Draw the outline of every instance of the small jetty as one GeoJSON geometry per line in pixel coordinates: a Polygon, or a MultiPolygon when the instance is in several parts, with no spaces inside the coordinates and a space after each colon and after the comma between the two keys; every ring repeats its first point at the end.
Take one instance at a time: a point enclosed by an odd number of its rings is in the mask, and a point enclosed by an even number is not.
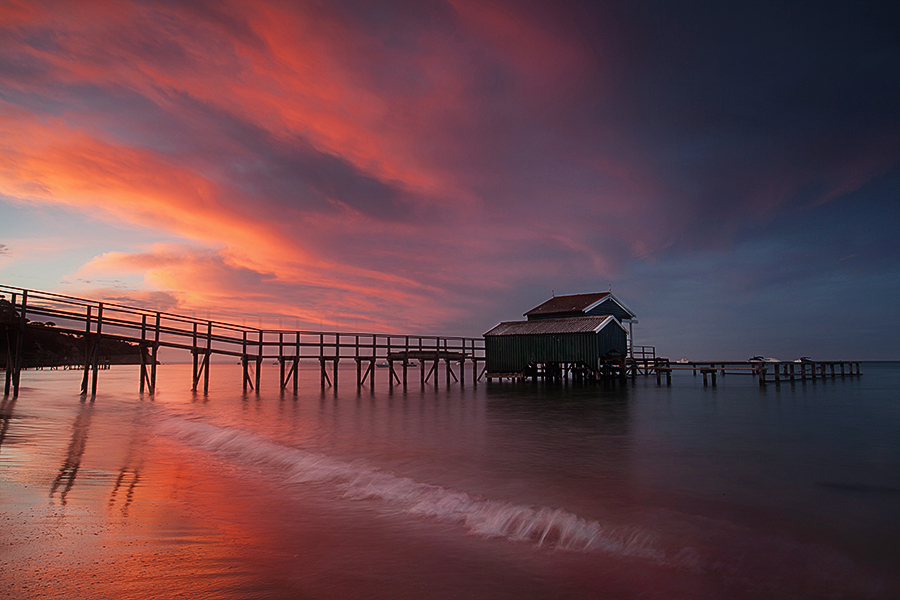
{"type": "Polygon", "coordinates": [[[860,376],[860,361],[823,361],[801,360],[790,362],[754,360],[731,362],[705,362],[681,361],[671,362],[667,359],[656,359],[650,371],[655,373],[659,384],[664,376],[667,383],[671,385],[671,372],[676,371],[691,371],[694,376],[702,375],[704,385],[716,385],[718,376],[723,377],[727,374],[738,375],[750,375],[758,379],[760,385],[771,383],[791,382],[842,377],[860,376]]]}

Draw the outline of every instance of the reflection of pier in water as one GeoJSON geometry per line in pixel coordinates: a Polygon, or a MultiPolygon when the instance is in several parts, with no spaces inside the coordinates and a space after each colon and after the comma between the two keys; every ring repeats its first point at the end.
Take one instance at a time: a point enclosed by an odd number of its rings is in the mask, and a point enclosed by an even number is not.
{"type": "Polygon", "coordinates": [[[269,330],[189,317],[134,307],[0,285],[0,291],[11,296],[0,323],[7,342],[6,378],[5,393],[18,394],[20,376],[23,369],[22,350],[28,317],[53,320],[55,331],[83,337],[85,348],[81,391],[96,396],[100,366],[99,348],[102,337],[136,344],[140,350],[140,391],[155,392],[159,347],[189,351],[193,359],[193,390],[208,391],[211,357],[216,355],[238,359],[243,368],[242,386],[246,390],[259,390],[263,362],[274,361],[280,366],[280,388],[298,390],[298,368],[301,361],[319,362],[321,386],[337,387],[340,361],[356,362],[356,387],[367,384],[374,388],[377,362],[384,361],[389,365],[388,385],[409,385],[409,369],[418,367],[420,384],[438,386],[442,370],[445,383],[465,385],[467,368],[474,384],[483,373],[485,355],[483,338],[401,335],[369,333],[297,330],[269,330]]]}
{"type": "Polygon", "coordinates": [[[135,492],[140,480],[140,466],[136,467],[130,466],[130,456],[119,472],[110,495],[108,506],[110,509],[116,505],[118,498],[118,494],[123,487],[127,486],[123,503],[121,510],[123,515],[127,515],[128,509],[133,501],[135,492]]]}
{"type": "MultiPolygon", "coordinates": [[[[121,511],[123,516],[127,516],[129,508],[133,501],[136,490],[140,482],[143,460],[140,448],[146,441],[137,433],[141,428],[137,426],[128,437],[129,441],[126,455],[121,468],[120,468],[109,497],[108,508],[112,509],[120,501],[122,502],[121,511]],[[120,496],[124,488],[124,499],[120,496]]],[[[140,425],[143,413],[138,413],[136,425],[140,425]]]]}
{"type": "Polygon", "coordinates": [[[4,442],[9,428],[10,421],[12,418],[12,411],[16,402],[16,398],[4,397],[0,402],[0,448],[2,448],[4,442]]]}
{"type": "MultiPolygon", "coordinates": [[[[72,434],[63,463],[51,486],[49,495],[51,499],[57,494],[61,504],[66,505],[68,495],[74,486],[80,470],[87,445],[94,406],[90,403],[82,403],[78,414],[72,423],[72,434]]],[[[108,506],[112,508],[122,499],[121,490],[125,490],[122,512],[126,516],[128,509],[132,502],[140,480],[140,473],[143,460],[139,458],[135,461],[136,447],[142,442],[131,435],[127,453],[111,490],[108,506]]]]}
{"type": "Polygon", "coordinates": [[[52,485],[49,496],[52,498],[59,488],[63,488],[59,495],[60,501],[64,506],[67,502],[66,498],[73,486],[80,468],[87,441],[90,422],[93,408],[92,404],[82,404],[80,411],[73,423],[73,430],[66,457],[62,466],[52,485]]]}

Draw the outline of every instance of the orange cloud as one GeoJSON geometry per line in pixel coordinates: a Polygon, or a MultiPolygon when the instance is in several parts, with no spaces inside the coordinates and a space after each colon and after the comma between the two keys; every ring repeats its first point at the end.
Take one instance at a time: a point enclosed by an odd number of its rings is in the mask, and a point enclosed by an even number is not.
{"type": "MultiPolygon", "coordinates": [[[[3,43],[3,50],[38,69],[21,78],[4,81],[19,93],[61,103],[65,110],[44,112],[7,103],[0,113],[4,162],[0,167],[0,193],[34,202],[64,204],[102,218],[178,234],[194,246],[115,250],[99,256],[73,277],[115,276],[116,272],[140,273],[149,287],[172,291],[184,307],[208,307],[311,316],[366,314],[375,328],[411,327],[424,331],[480,302],[466,291],[502,287],[530,272],[535,261],[516,261],[537,240],[563,253],[592,252],[586,244],[554,230],[521,232],[516,223],[487,217],[469,171],[486,156],[472,154],[471,145],[498,111],[507,111],[505,98],[492,107],[480,106],[473,80],[500,61],[530,81],[558,82],[562,72],[581,69],[586,61],[575,46],[542,31],[537,22],[494,7],[456,5],[457,28],[431,24],[410,32],[410,48],[388,44],[357,20],[326,4],[226,3],[216,8],[194,5],[85,2],[62,5],[14,1],[3,8],[11,30],[24,33],[3,43]],[[111,104],[136,96],[171,120],[160,132],[141,104],[114,120],[93,106],[83,90],[102,90],[111,104]],[[287,147],[275,157],[260,158],[246,137],[251,127],[257,143],[287,147]],[[267,188],[302,166],[309,171],[293,188],[285,184],[276,196],[267,188]],[[295,163],[268,173],[302,144],[309,167],[295,163]],[[193,147],[173,147],[173,127],[181,127],[193,147]],[[388,204],[399,207],[394,221],[375,217],[388,204]],[[565,70],[545,68],[548,53],[563,59],[565,70]],[[488,255],[509,263],[501,270],[481,266],[488,255]],[[453,32],[469,27],[472,34],[461,45],[453,32]],[[361,180],[356,187],[337,189],[351,175],[361,180]],[[339,163],[338,174],[323,173],[330,159],[339,163]],[[326,180],[312,191],[303,187],[316,177],[326,180]],[[48,39],[33,36],[35,30],[54,32],[48,39]],[[327,210],[310,199],[322,195],[327,210]],[[237,133],[222,133],[222,127],[239,127],[237,133]],[[194,152],[205,137],[205,154],[194,152]]],[[[606,264],[591,255],[589,264],[606,264]]]]}
{"type": "MultiPolygon", "coordinates": [[[[157,244],[148,251],[136,253],[109,252],[97,257],[79,270],[74,277],[88,280],[106,275],[133,272],[142,273],[149,284],[158,289],[171,290],[177,299],[177,312],[210,311],[214,318],[236,321],[249,317],[264,316],[267,326],[273,326],[277,315],[299,320],[302,327],[333,326],[352,322],[366,326],[373,331],[409,331],[409,326],[425,332],[444,309],[436,305],[423,307],[421,299],[402,286],[379,287],[378,281],[362,276],[352,276],[334,280],[297,278],[256,270],[243,264],[227,249],[214,250],[200,247],[157,244]]],[[[135,300],[143,305],[149,299],[144,295],[135,293],[135,300]]],[[[121,290],[112,293],[122,296],[121,290]]]]}
{"type": "Polygon", "coordinates": [[[223,210],[216,185],[194,172],[187,170],[152,152],[113,145],[91,137],[82,131],[69,129],[62,119],[41,122],[19,114],[0,114],[0,128],[3,132],[3,151],[6,159],[0,170],[0,192],[10,196],[70,205],[150,227],[167,229],[191,238],[207,240],[249,238],[265,246],[271,244],[271,235],[264,223],[256,222],[247,214],[236,214],[223,210]]]}
{"type": "MultiPolygon", "coordinates": [[[[145,150],[116,146],[67,127],[62,119],[43,122],[20,113],[0,115],[6,161],[0,168],[0,193],[39,202],[57,203],[85,210],[105,219],[118,220],[177,233],[204,244],[228,248],[226,261],[215,251],[172,251],[158,248],[150,253],[108,253],[86,266],[76,277],[92,277],[98,273],[111,274],[118,270],[145,272],[145,282],[158,289],[183,291],[179,296],[185,306],[228,307],[236,296],[248,295],[247,312],[270,311],[304,317],[329,306],[346,306],[343,312],[382,303],[386,308],[375,323],[387,329],[390,315],[399,306],[410,310],[421,304],[420,295],[436,293],[435,289],[404,277],[327,260],[306,250],[301,237],[290,236],[275,222],[254,216],[255,206],[251,203],[228,204],[218,185],[194,171],[173,164],[167,157],[145,150]],[[276,286],[292,282],[307,289],[330,290],[327,299],[305,306],[296,292],[257,293],[248,290],[271,283],[276,286]],[[347,302],[346,297],[367,298],[356,302],[347,302]],[[248,280],[235,275],[253,275],[248,280]]],[[[354,214],[343,211],[338,219],[328,225],[309,225],[328,235],[353,236],[365,227],[366,219],[354,226],[354,214]]],[[[292,221],[293,226],[303,226],[303,216],[292,221]]]]}

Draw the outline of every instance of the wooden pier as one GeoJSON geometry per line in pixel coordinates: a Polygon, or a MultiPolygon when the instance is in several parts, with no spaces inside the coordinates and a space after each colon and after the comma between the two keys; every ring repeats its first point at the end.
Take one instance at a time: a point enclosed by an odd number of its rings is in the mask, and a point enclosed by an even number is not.
{"type": "Polygon", "coordinates": [[[607,355],[596,366],[575,362],[532,362],[522,371],[514,373],[485,373],[485,338],[405,335],[327,331],[263,329],[32,290],[0,285],[0,344],[5,344],[5,395],[18,394],[22,370],[44,364],[24,362],[23,349],[29,321],[51,323],[54,331],[82,338],[84,360],[78,364],[48,364],[48,368],[77,368],[83,370],[81,393],[96,396],[100,371],[110,366],[99,350],[101,338],[136,344],[139,350],[139,391],[155,393],[160,347],[188,351],[192,359],[192,390],[208,391],[213,355],[237,358],[242,366],[242,389],[260,390],[262,365],[268,361],[278,363],[280,389],[298,391],[298,370],[301,362],[318,362],[321,387],[337,387],[340,361],[356,364],[356,387],[375,386],[376,375],[382,367],[390,385],[407,386],[417,370],[420,385],[438,385],[442,375],[446,385],[495,379],[599,382],[626,382],[639,376],[655,376],[657,383],[671,385],[673,372],[688,370],[703,377],[703,384],[715,386],[719,377],[744,374],[754,376],[761,385],[861,376],[859,361],[827,361],[777,362],[757,361],[672,362],[657,356],[654,346],[629,346],[627,355],[607,355]]]}
{"type": "Polygon", "coordinates": [[[219,355],[238,359],[242,366],[242,385],[244,390],[260,390],[262,364],[274,360],[280,367],[280,388],[298,391],[298,369],[301,362],[319,362],[321,387],[338,385],[338,366],[341,361],[356,363],[356,387],[374,386],[378,367],[386,366],[389,385],[408,386],[410,370],[418,369],[420,385],[439,385],[442,370],[445,384],[466,384],[466,371],[470,370],[472,384],[477,383],[485,359],[483,338],[477,338],[302,330],[273,330],[241,326],[225,322],[186,316],[20,288],[0,285],[0,294],[5,296],[0,305],[0,344],[5,343],[5,394],[18,394],[22,370],[26,368],[22,354],[29,321],[52,322],[56,332],[81,336],[84,346],[83,375],[81,393],[96,396],[99,371],[106,366],[100,355],[100,339],[114,339],[138,345],[140,352],[140,392],[155,393],[160,347],[188,351],[192,358],[192,389],[208,391],[212,356],[219,355]]]}

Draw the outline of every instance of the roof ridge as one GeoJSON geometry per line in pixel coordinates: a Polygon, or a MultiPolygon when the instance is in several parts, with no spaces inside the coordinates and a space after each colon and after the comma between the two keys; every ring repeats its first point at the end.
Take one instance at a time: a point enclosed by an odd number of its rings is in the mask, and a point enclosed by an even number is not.
{"type": "Polygon", "coordinates": [[[593,292],[589,293],[555,296],[523,314],[526,316],[534,314],[542,314],[564,312],[576,312],[581,311],[612,294],[609,292],[593,292]]]}

